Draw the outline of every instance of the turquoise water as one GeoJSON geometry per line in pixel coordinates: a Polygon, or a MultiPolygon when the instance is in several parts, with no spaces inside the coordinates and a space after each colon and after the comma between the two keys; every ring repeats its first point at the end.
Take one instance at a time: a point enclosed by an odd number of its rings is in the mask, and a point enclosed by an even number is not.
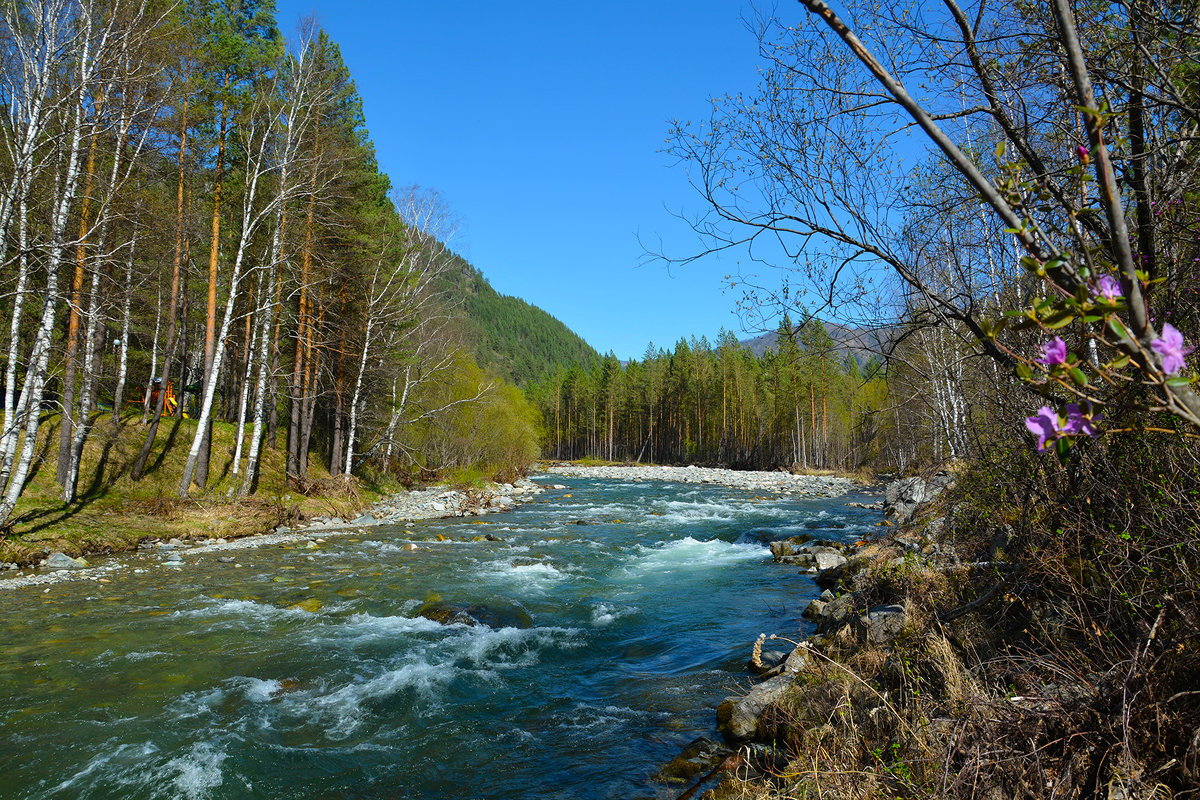
{"type": "Polygon", "coordinates": [[[772,563],[765,545],[737,542],[748,531],[770,529],[779,537],[802,531],[844,540],[859,538],[877,519],[869,512],[844,507],[853,497],[779,502],[734,489],[665,483],[628,483],[550,477],[571,486],[506,514],[375,528],[322,543],[237,551],[239,567],[189,555],[183,568],[159,567],[159,556],[134,557],[107,585],[89,581],[0,593],[0,798],[622,798],[655,796],[654,771],[697,735],[714,735],[714,704],[745,680],[744,662],[758,633],[800,634],[800,612],[816,592],[809,577],[772,563]],[[528,613],[531,628],[441,624],[415,615],[424,602],[439,597],[446,603],[483,605],[513,619],[528,613]],[[503,541],[471,541],[487,533],[503,541]]]}

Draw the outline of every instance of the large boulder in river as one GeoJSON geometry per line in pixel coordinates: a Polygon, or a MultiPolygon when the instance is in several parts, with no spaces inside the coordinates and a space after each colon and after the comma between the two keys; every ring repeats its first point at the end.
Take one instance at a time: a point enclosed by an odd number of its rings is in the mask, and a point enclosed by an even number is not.
{"type": "Polygon", "coordinates": [[[470,626],[484,626],[496,629],[505,628],[516,628],[525,629],[533,627],[533,621],[529,614],[521,607],[511,603],[478,604],[452,603],[438,600],[423,604],[417,611],[417,615],[442,624],[464,624],[470,626]]]}
{"type": "MultiPolygon", "coordinates": [[[[753,544],[765,546],[770,546],[772,542],[777,540],[780,534],[779,529],[765,528],[760,528],[747,531],[740,535],[735,541],[736,544],[753,544]]],[[[812,537],[806,534],[792,537],[787,541],[794,541],[800,543],[811,540],[812,537]]]]}
{"type": "Polygon", "coordinates": [[[927,481],[920,477],[915,477],[894,481],[885,488],[884,513],[898,525],[908,524],[919,506],[930,501],[953,483],[953,478],[946,473],[940,473],[927,481]]]}

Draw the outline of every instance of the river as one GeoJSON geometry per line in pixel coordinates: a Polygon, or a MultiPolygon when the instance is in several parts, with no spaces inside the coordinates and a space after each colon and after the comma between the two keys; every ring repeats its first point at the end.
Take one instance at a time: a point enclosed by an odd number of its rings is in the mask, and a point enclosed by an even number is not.
{"type": "Polygon", "coordinates": [[[717,486],[548,477],[571,485],[504,514],[371,528],[310,547],[307,543],[239,551],[236,564],[188,558],[182,567],[164,566],[159,555],[130,556],[108,584],[89,580],[0,592],[0,798],[623,798],[655,796],[654,771],[698,735],[714,736],[714,704],[746,683],[745,661],[759,632],[800,636],[800,612],[817,592],[809,576],[773,563],[765,545],[737,541],[749,531],[770,529],[764,540],[802,532],[849,542],[862,536],[879,516],[845,506],[856,494],[830,499],[780,499],[717,486]],[[435,622],[416,615],[423,604],[436,601],[489,607],[508,620],[529,616],[534,627],[487,627],[435,622]]]}

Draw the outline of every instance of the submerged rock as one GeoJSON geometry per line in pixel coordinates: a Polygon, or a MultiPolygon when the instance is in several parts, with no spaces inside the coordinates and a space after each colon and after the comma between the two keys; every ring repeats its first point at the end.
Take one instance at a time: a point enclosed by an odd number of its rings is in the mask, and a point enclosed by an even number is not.
{"type": "Polygon", "coordinates": [[[470,626],[483,626],[495,629],[510,628],[528,629],[533,627],[533,620],[525,610],[514,604],[501,603],[492,605],[456,603],[440,601],[432,601],[424,604],[417,611],[418,616],[443,624],[464,624],[470,626]]]}

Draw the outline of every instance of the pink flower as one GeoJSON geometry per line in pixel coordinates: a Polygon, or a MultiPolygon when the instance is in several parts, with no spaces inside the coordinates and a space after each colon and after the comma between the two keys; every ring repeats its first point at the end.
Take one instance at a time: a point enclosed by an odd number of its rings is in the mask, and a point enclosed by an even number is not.
{"type": "Polygon", "coordinates": [[[1151,346],[1162,358],[1162,367],[1164,372],[1170,375],[1175,374],[1186,367],[1185,357],[1196,349],[1190,346],[1184,346],[1182,334],[1169,323],[1164,323],[1162,338],[1153,340],[1151,346]]]}
{"type": "Polygon", "coordinates": [[[1044,451],[1050,447],[1063,431],[1057,413],[1048,406],[1042,406],[1036,415],[1025,418],[1027,429],[1038,438],[1037,446],[1039,452],[1044,451]]]}
{"type": "Polygon", "coordinates": [[[1094,292],[1096,296],[1109,301],[1113,301],[1124,296],[1119,282],[1110,275],[1102,275],[1095,281],[1094,292]]]}
{"type": "Polygon", "coordinates": [[[1090,160],[1090,155],[1088,150],[1083,144],[1076,147],[1076,154],[1080,162],[1086,166],[1090,160]]]}
{"type": "Polygon", "coordinates": [[[1065,363],[1067,353],[1066,344],[1061,338],[1056,336],[1054,339],[1042,346],[1043,353],[1041,358],[1037,359],[1038,363],[1048,366],[1060,365],[1065,363]]]}
{"type": "Polygon", "coordinates": [[[1095,420],[1090,414],[1085,416],[1082,412],[1078,404],[1073,403],[1066,405],[1067,415],[1066,424],[1062,426],[1062,432],[1071,435],[1095,436],[1097,431],[1094,425],[1095,420]]]}

